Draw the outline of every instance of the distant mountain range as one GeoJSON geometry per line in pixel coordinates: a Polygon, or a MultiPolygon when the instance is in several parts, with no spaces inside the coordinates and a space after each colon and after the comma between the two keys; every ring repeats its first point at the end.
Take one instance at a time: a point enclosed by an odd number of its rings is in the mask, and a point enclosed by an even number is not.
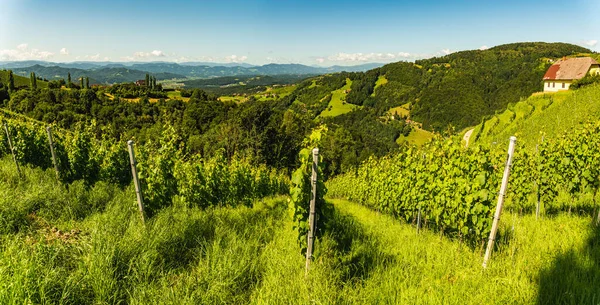
{"type": "Polygon", "coordinates": [[[269,64],[258,66],[240,63],[217,63],[195,62],[180,63],[160,62],[139,63],[135,62],[82,62],[60,63],[40,61],[21,61],[17,62],[0,62],[0,69],[10,69],[18,75],[27,76],[31,72],[48,80],[65,79],[70,72],[73,82],[80,77],[89,77],[92,83],[103,84],[110,84],[124,82],[131,82],[145,78],[145,73],[150,73],[159,80],[172,79],[200,79],[229,76],[280,75],[314,75],[341,72],[364,72],[384,65],[379,63],[374,63],[352,66],[341,66],[321,67],[296,64],[269,64]]]}

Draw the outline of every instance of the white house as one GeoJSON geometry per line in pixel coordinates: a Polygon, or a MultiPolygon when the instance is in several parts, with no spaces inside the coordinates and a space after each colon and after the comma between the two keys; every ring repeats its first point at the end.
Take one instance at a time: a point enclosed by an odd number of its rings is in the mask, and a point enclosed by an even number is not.
{"type": "Polygon", "coordinates": [[[573,81],[580,79],[589,74],[594,75],[600,75],[600,64],[592,58],[588,57],[575,58],[563,59],[558,61],[550,67],[544,76],[544,92],[554,92],[568,90],[573,81]]]}

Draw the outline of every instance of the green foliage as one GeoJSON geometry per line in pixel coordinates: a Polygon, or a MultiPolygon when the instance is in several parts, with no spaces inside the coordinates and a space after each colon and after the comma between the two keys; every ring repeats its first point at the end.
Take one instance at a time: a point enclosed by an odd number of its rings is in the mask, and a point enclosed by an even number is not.
{"type": "Polygon", "coordinates": [[[575,209],[579,211],[591,212],[595,207],[596,196],[600,182],[600,162],[597,157],[600,153],[600,140],[597,136],[600,132],[600,122],[587,123],[576,128],[556,139],[548,138],[538,146],[538,152],[524,151],[516,155],[514,168],[515,172],[514,176],[516,180],[510,192],[509,199],[515,207],[522,211],[535,211],[536,199],[541,200],[543,212],[552,213],[575,209]],[[577,200],[588,194],[593,200],[588,202],[577,200]],[[560,200],[561,194],[566,197],[566,201],[560,200]]]}
{"type": "Polygon", "coordinates": [[[300,246],[302,255],[306,254],[308,233],[310,228],[309,221],[310,207],[310,203],[312,196],[312,176],[313,170],[317,170],[317,176],[316,187],[317,191],[315,199],[315,239],[320,238],[325,231],[329,218],[331,218],[332,206],[323,198],[327,193],[327,188],[324,183],[322,167],[322,162],[319,162],[319,166],[314,168],[312,147],[316,147],[320,142],[322,128],[314,131],[306,143],[306,147],[299,152],[300,166],[292,175],[290,194],[291,200],[290,207],[294,223],[294,228],[297,233],[297,241],[300,246]]]}
{"type": "Polygon", "coordinates": [[[467,240],[473,244],[477,244],[487,236],[491,228],[491,216],[494,209],[495,199],[494,195],[498,186],[499,176],[495,168],[494,158],[490,151],[479,147],[472,149],[465,149],[458,143],[440,140],[431,142],[420,148],[410,148],[396,155],[377,160],[372,158],[363,163],[355,172],[350,172],[337,177],[327,183],[332,196],[343,197],[360,202],[376,210],[410,221],[414,221],[420,208],[425,220],[435,229],[445,234],[467,240]]]}
{"type": "MultiPolygon", "coordinates": [[[[13,92],[18,90],[25,89],[29,89],[31,81],[29,72],[25,73],[21,75],[16,74],[13,70],[0,70],[0,83],[6,84],[7,88],[10,84],[10,79],[12,75],[13,83],[14,87],[13,92]]],[[[45,81],[38,79],[37,86],[40,88],[46,88],[49,84],[45,81]]]]}
{"type": "MultiPolygon", "coordinates": [[[[33,65],[35,66],[20,68],[12,68],[13,72],[17,75],[25,76],[32,72],[41,77],[51,80],[58,80],[63,79],[65,75],[70,75],[72,79],[78,83],[74,84],[67,78],[68,89],[72,86],[79,86],[80,83],[76,81],[83,77],[89,77],[92,84],[104,84],[106,85],[122,83],[130,83],[139,80],[143,80],[148,72],[137,70],[131,67],[100,67],[88,70],[55,66],[49,66],[33,65]]],[[[152,73],[158,80],[173,79],[179,79],[184,78],[184,75],[165,72],[152,73]]]]}
{"type": "Polygon", "coordinates": [[[139,102],[122,101],[118,96],[128,94],[153,96],[167,93],[158,91],[150,92],[147,87],[123,84],[113,86],[104,90],[96,87],[88,90],[72,90],[44,89],[35,91],[21,90],[11,95],[11,99],[5,106],[10,110],[65,129],[74,129],[78,122],[89,125],[94,119],[96,123],[93,132],[97,135],[106,135],[114,140],[121,141],[135,137],[138,143],[143,144],[149,141],[158,142],[165,123],[175,128],[185,154],[200,154],[206,157],[216,156],[221,149],[225,150],[226,157],[230,159],[235,155],[246,157],[256,165],[263,164],[280,169],[284,168],[291,169],[296,167],[296,157],[303,139],[314,123],[310,121],[307,114],[300,112],[286,116],[287,109],[281,107],[278,101],[254,101],[241,104],[219,102],[215,96],[199,89],[191,91],[189,102],[178,100],[161,100],[151,103],[143,97],[139,102]],[[107,96],[112,91],[118,98],[107,96]]]}
{"type": "Polygon", "coordinates": [[[105,91],[116,97],[129,99],[134,98],[139,98],[143,97],[152,98],[168,98],[167,93],[162,91],[162,86],[155,87],[147,86],[138,86],[133,83],[125,83],[121,84],[116,84],[111,86],[105,91]]]}
{"type": "Polygon", "coordinates": [[[158,210],[171,205],[173,197],[178,193],[178,186],[174,171],[175,160],[181,157],[176,146],[177,140],[177,135],[172,127],[167,127],[164,134],[159,143],[155,147],[151,141],[146,146],[142,146],[139,150],[139,157],[137,157],[139,178],[142,185],[142,189],[146,214],[151,218],[158,210]]]}
{"type": "Polygon", "coordinates": [[[9,71],[8,84],[8,90],[10,91],[14,91],[15,89],[14,76],[12,72],[13,71],[9,71]]]}
{"type": "Polygon", "coordinates": [[[579,88],[591,85],[600,83],[600,75],[596,74],[597,75],[591,75],[589,74],[584,77],[580,79],[576,80],[570,85],[569,89],[572,90],[579,89],[579,88]]]}
{"type": "Polygon", "coordinates": [[[32,90],[36,90],[37,88],[37,81],[36,76],[34,72],[31,72],[30,75],[30,89],[32,90]]]}
{"type": "MultiPolygon", "coordinates": [[[[147,215],[152,217],[160,210],[171,205],[175,196],[180,195],[188,205],[205,208],[212,206],[234,206],[240,204],[250,206],[254,200],[288,192],[288,179],[284,174],[270,170],[265,166],[253,167],[250,162],[236,159],[230,162],[222,157],[200,162],[195,157],[189,161],[185,160],[178,146],[179,141],[175,129],[168,125],[156,146],[153,142],[137,146],[138,171],[147,215]]],[[[91,131],[96,127],[92,125],[86,128],[81,127],[72,132],[54,129],[53,140],[59,168],[59,180],[70,185],[81,180],[86,187],[90,187],[101,181],[117,184],[124,187],[131,182],[131,174],[128,154],[124,145],[113,144],[104,134],[104,140],[97,140],[91,131]]],[[[2,119],[7,122],[17,157],[19,163],[45,169],[53,167],[46,130],[43,125],[33,121],[23,122],[20,116],[2,119]]],[[[0,157],[10,153],[6,139],[6,134],[1,133],[0,157]]]]}
{"type": "MultiPolygon", "coordinates": [[[[478,143],[484,145],[491,145],[505,141],[512,135],[516,135],[519,140],[519,145],[530,152],[534,152],[536,147],[542,140],[542,132],[548,138],[556,138],[576,128],[583,122],[597,120],[600,116],[600,85],[590,85],[580,89],[532,96],[515,104],[516,118],[509,122],[500,122],[496,116],[484,119],[480,125],[476,126],[471,138],[471,143],[478,143]]],[[[498,116],[506,116],[502,114],[498,116]]]]}
{"type": "Polygon", "coordinates": [[[404,121],[396,120],[386,122],[382,122],[374,109],[367,108],[352,111],[346,114],[340,115],[335,117],[323,119],[324,123],[328,125],[328,129],[323,135],[322,145],[325,166],[324,170],[327,177],[345,172],[351,168],[356,167],[363,161],[372,156],[381,157],[385,155],[399,150],[396,140],[403,131],[406,126],[404,121]]]}

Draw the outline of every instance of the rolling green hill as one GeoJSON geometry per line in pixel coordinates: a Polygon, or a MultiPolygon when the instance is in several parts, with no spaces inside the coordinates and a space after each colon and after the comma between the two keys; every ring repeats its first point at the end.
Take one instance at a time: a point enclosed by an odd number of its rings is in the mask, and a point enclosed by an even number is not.
{"type": "MultiPolygon", "coordinates": [[[[28,87],[30,84],[30,79],[27,77],[21,76],[14,74],[13,73],[15,87],[19,88],[28,87]]],[[[8,83],[9,73],[7,70],[4,70],[0,71],[0,83],[5,84],[5,85],[8,83]]],[[[37,84],[38,88],[47,88],[48,84],[47,82],[42,81],[38,79],[37,84]]]]}
{"type": "MultiPolygon", "coordinates": [[[[36,65],[30,67],[13,69],[15,75],[20,75],[25,76],[32,72],[37,73],[35,74],[49,80],[58,80],[67,78],[68,73],[70,73],[73,82],[77,82],[78,79],[82,77],[89,77],[91,84],[111,84],[129,82],[134,82],[138,80],[144,79],[147,72],[124,67],[103,67],[103,68],[87,70],[71,68],[64,68],[56,66],[47,67],[47,66],[36,65]]],[[[172,73],[155,73],[151,74],[159,80],[178,78],[183,78],[184,76],[172,73]]]]}
{"type": "MultiPolygon", "coordinates": [[[[412,103],[411,119],[423,123],[423,127],[428,130],[444,131],[450,126],[460,129],[480,123],[482,117],[505,109],[509,105],[542,89],[542,78],[553,59],[585,53],[591,53],[590,50],[572,44],[531,42],[502,45],[485,50],[476,50],[457,52],[445,56],[419,60],[414,63],[406,62],[397,62],[362,73],[350,73],[343,75],[353,81],[346,99],[347,103],[374,108],[381,112],[406,103],[412,103]]],[[[329,81],[338,82],[339,78],[329,77],[322,77],[320,83],[329,81]]]]}
{"type": "Polygon", "coordinates": [[[501,143],[507,142],[510,136],[516,135],[520,144],[531,149],[542,140],[542,136],[549,138],[554,138],[567,132],[581,123],[590,120],[598,120],[600,116],[600,85],[595,85],[577,90],[561,92],[550,94],[536,94],[515,104],[510,104],[505,111],[488,117],[475,127],[470,142],[486,144],[501,143]]]}

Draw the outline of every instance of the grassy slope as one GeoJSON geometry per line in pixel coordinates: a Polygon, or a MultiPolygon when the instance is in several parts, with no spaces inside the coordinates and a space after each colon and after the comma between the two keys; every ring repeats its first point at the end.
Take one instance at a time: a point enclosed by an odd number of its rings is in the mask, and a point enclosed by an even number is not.
{"type": "Polygon", "coordinates": [[[415,127],[415,128],[408,136],[400,135],[396,141],[399,145],[406,142],[411,145],[415,145],[420,146],[427,142],[429,140],[434,136],[432,132],[415,127]]]}
{"type": "Polygon", "coordinates": [[[375,236],[379,258],[371,262],[369,277],[350,294],[356,303],[372,304],[376,303],[397,304],[539,304],[557,303],[578,304],[590,304],[593,296],[598,303],[600,292],[597,288],[600,283],[598,260],[600,249],[597,244],[599,228],[590,226],[591,218],[562,215],[538,221],[532,216],[503,215],[501,225],[501,231],[505,237],[500,239],[499,249],[494,254],[486,272],[481,269],[482,257],[478,250],[473,251],[454,241],[450,241],[426,230],[417,236],[414,227],[402,223],[397,220],[352,203],[335,200],[336,209],[353,216],[362,226],[365,234],[375,236]]]}
{"type": "Polygon", "coordinates": [[[263,92],[254,95],[257,100],[261,101],[274,100],[277,99],[270,94],[274,94],[278,96],[277,98],[282,98],[289,95],[295,90],[296,86],[297,85],[288,85],[290,86],[273,87],[269,87],[263,92]]]}
{"type": "MultiPolygon", "coordinates": [[[[30,83],[30,79],[28,77],[24,77],[13,74],[15,87],[19,88],[20,87],[29,87],[30,83]]],[[[8,82],[9,75],[8,71],[0,71],[0,82],[6,85],[8,82]]],[[[46,88],[48,87],[48,83],[40,80],[37,80],[37,84],[38,88],[46,88]]]]}
{"type": "Polygon", "coordinates": [[[477,142],[487,144],[492,143],[507,142],[510,135],[516,135],[520,143],[532,149],[541,139],[542,133],[547,137],[556,137],[583,122],[587,120],[597,120],[600,116],[600,85],[575,90],[550,94],[538,94],[516,104],[504,112],[492,117],[481,124],[477,125],[471,138],[471,142],[477,138],[477,142]]]}
{"type": "Polygon", "coordinates": [[[321,117],[336,116],[347,113],[358,107],[358,106],[351,104],[345,102],[346,90],[350,90],[352,83],[351,79],[347,79],[345,85],[341,88],[332,92],[331,100],[329,103],[328,109],[324,110],[320,115],[321,117]]]}
{"type": "MultiPolygon", "coordinates": [[[[286,96],[291,94],[295,89],[297,85],[286,85],[288,86],[273,87],[269,87],[264,91],[251,95],[258,100],[261,101],[275,100],[277,98],[282,98],[286,96]],[[270,94],[274,94],[278,97],[274,97],[270,94]]],[[[223,95],[218,98],[223,102],[228,101],[232,101],[240,103],[248,100],[248,96],[236,95],[238,96],[230,95],[223,95]]]]}
{"type": "Polygon", "coordinates": [[[88,190],[77,182],[67,189],[57,185],[52,171],[25,169],[27,179],[19,181],[9,157],[0,161],[0,304],[41,303],[218,304],[335,304],[418,304],[545,303],[552,301],[575,304],[589,303],[600,282],[595,230],[588,228],[589,218],[564,215],[537,221],[531,216],[504,215],[499,250],[494,255],[488,271],[482,272],[480,253],[428,230],[417,235],[413,226],[349,202],[335,200],[336,213],[329,223],[328,233],[316,243],[316,258],[307,279],[304,275],[304,258],[300,253],[284,200],[277,199],[256,203],[254,208],[215,208],[204,211],[176,204],[161,211],[143,227],[136,212],[134,189],[130,186],[123,190],[101,182],[88,190]]]}
{"type": "Polygon", "coordinates": [[[88,191],[81,183],[74,183],[68,190],[57,185],[51,171],[25,169],[27,180],[20,182],[9,159],[0,160],[0,304],[57,303],[85,304],[89,303],[170,304],[244,303],[259,282],[263,269],[260,257],[265,244],[269,243],[285,212],[281,200],[271,200],[254,208],[216,209],[205,211],[177,206],[163,210],[143,227],[136,212],[134,191],[131,186],[123,190],[110,185],[98,184],[88,191]]]}
{"type": "Polygon", "coordinates": [[[385,75],[380,75],[377,80],[373,89],[374,92],[373,92],[371,96],[375,96],[375,92],[377,88],[384,85],[388,83],[388,80],[385,75]]]}
{"type": "Polygon", "coordinates": [[[406,104],[404,105],[403,105],[391,108],[388,111],[389,114],[394,115],[397,113],[398,115],[402,116],[409,117],[410,113],[409,109],[408,111],[408,105],[410,104],[406,104]]]}
{"type": "Polygon", "coordinates": [[[171,99],[179,99],[184,101],[185,102],[189,101],[189,98],[181,96],[181,92],[179,91],[168,91],[167,94],[168,98],[171,99]]]}

